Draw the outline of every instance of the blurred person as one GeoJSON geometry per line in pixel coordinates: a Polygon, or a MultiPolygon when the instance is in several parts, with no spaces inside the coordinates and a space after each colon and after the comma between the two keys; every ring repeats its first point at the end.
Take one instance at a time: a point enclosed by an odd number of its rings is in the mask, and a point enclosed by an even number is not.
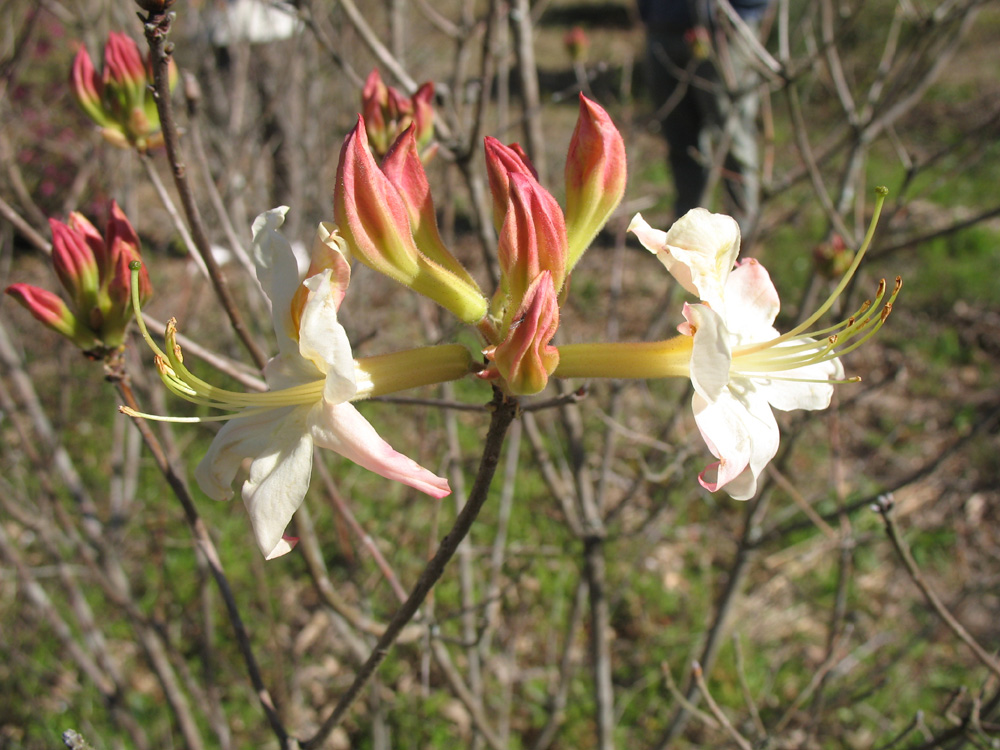
{"type": "MultiPolygon", "coordinates": [[[[639,14],[646,26],[649,87],[669,150],[668,159],[676,192],[675,219],[708,202],[707,190],[715,149],[727,148],[722,164],[725,192],[725,211],[735,216],[745,237],[749,236],[759,213],[759,162],[757,138],[758,90],[759,77],[750,63],[752,53],[741,38],[727,38],[715,20],[721,11],[714,0],[638,0],[639,14]]],[[[771,0],[729,0],[730,5],[755,34],[771,0]]]]}

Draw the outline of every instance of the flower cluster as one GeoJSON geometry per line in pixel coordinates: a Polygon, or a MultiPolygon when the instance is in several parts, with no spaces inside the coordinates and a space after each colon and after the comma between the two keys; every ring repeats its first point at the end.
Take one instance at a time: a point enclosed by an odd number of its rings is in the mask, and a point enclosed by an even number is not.
{"type": "MultiPolygon", "coordinates": [[[[90,56],[85,47],[81,46],[75,58],[71,71],[71,89],[76,100],[85,113],[99,126],[102,136],[113,145],[145,151],[163,144],[156,104],[151,90],[153,78],[151,66],[148,60],[144,60],[136,43],[125,34],[110,31],[103,53],[103,66],[100,74],[96,71],[90,56]]],[[[175,64],[171,58],[169,70],[170,90],[174,88],[178,78],[175,64]]]]}
{"type": "MultiPolygon", "coordinates": [[[[123,344],[125,328],[132,315],[130,262],[140,259],[139,239],[127,218],[116,203],[112,201],[104,237],[81,213],[72,212],[67,224],[51,218],[53,267],[70,300],[69,305],[57,295],[44,289],[21,283],[11,285],[5,290],[42,323],[66,337],[92,358],[101,358],[117,349],[123,344]]],[[[151,295],[151,287],[147,272],[139,273],[136,294],[144,302],[151,295]]]]}

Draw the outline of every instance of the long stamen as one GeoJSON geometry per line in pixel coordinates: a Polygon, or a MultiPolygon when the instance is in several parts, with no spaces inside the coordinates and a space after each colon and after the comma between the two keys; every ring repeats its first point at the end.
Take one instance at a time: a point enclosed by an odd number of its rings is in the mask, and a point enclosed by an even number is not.
{"type": "Polygon", "coordinates": [[[876,188],[876,198],[872,218],[861,246],[857,252],[852,263],[837,286],[826,300],[810,317],[794,328],[773,340],[757,345],[756,349],[764,349],[786,340],[793,338],[805,332],[830,309],[837,299],[844,291],[858,268],[872,241],[888,191],[887,187],[881,186],[876,188]]]}
{"type": "MultiPolygon", "coordinates": [[[[811,339],[787,346],[776,346],[782,341],[782,337],[734,350],[732,371],[749,375],[785,372],[839,358],[861,346],[877,333],[891,313],[896,298],[902,287],[902,278],[896,277],[893,291],[880,309],[867,301],[855,315],[835,326],[815,332],[810,332],[810,336],[837,330],[824,341],[811,339]]],[[[770,378],[798,382],[855,382],[851,380],[842,381],[802,379],[771,375],[770,378]]],[[[885,296],[886,288],[885,281],[881,279],[874,305],[879,305],[885,296]]]]}

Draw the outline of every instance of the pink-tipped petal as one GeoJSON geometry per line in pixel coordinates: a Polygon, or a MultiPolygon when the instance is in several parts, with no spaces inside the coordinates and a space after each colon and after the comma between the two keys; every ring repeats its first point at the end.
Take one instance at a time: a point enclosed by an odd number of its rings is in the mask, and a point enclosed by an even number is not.
{"type": "Polygon", "coordinates": [[[316,444],[334,451],[357,464],[381,476],[407,485],[436,498],[444,497],[450,493],[450,488],[446,479],[437,476],[404,455],[397,452],[377,434],[373,426],[349,403],[338,404],[324,403],[317,406],[311,416],[311,431],[316,444]]]}

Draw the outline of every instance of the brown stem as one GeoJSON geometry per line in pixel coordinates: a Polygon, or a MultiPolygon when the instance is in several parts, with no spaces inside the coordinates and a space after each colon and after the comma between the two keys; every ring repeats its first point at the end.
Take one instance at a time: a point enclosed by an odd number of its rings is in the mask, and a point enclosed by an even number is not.
{"type": "Polygon", "coordinates": [[[194,244],[205,264],[217,296],[225,311],[234,330],[258,367],[262,369],[267,361],[267,357],[250,335],[236,306],[220,267],[212,255],[209,241],[191,187],[188,182],[186,168],[180,154],[178,130],[173,114],[168,76],[172,45],[166,43],[166,38],[170,30],[172,14],[164,13],[150,13],[144,24],[144,32],[150,49],[154,76],[154,92],[167,156],[184,212],[189,223],[194,244]]]}
{"type": "Polygon", "coordinates": [[[984,649],[950,612],[930,586],[919,569],[905,541],[900,534],[893,515],[894,504],[890,496],[883,495],[878,498],[876,508],[882,518],[886,532],[893,546],[904,565],[911,579],[924,596],[928,603],[952,632],[970,648],[980,662],[996,675],[1000,677],[1000,662],[984,649]]]}
{"type": "Polygon", "coordinates": [[[505,435],[517,412],[517,402],[495,391],[492,404],[493,412],[478,472],[467,502],[451,529],[441,542],[436,553],[425,567],[406,602],[398,609],[351,685],[341,697],[332,712],[315,735],[301,744],[302,750],[314,750],[321,746],[362,692],[388,654],[398,635],[413,617],[431,590],[443,573],[446,566],[471,528],[488,497],[490,484],[498,464],[505,435]]]}
{"type": "MultiPolygon", "coordinates": [[[[289,738],[277,712],[273,699],[263,681],[258,664],[252,650],[250,639],[236,603],[233,593],[216,548],[206,526],[200,517],[186,484],[170,462],[159,440],[145,420],[135,419],[135,423],[158,468],[165,478],[182,506],[185,517],[197,545],[204,556],[221,594],[252,684],[261,704],[272,730],[278,739],[281,748],[287,747],[289,738]]],[[[113,373],[112,378],[123,400],[128,407],[138,412],[142,411],[135,397],[125,373],[113,373]]]]}

